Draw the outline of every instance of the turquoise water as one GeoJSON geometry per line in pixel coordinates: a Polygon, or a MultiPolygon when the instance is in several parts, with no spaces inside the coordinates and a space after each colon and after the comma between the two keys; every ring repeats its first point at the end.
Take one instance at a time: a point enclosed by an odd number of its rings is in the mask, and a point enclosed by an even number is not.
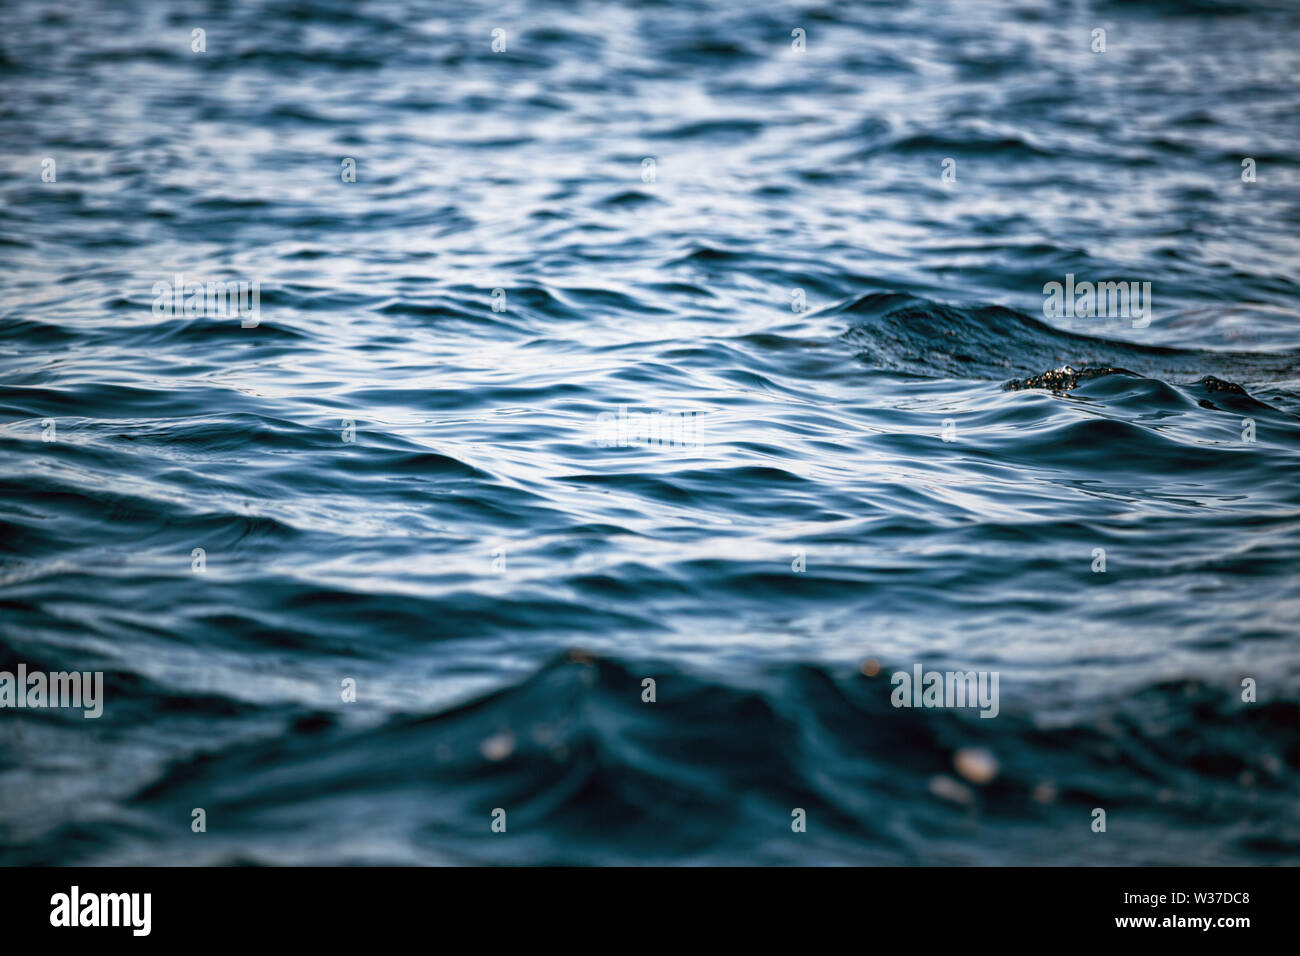
{"type": "Polygon", "coordinates": [[[0,669],[103,671],[104,715],[30,708],[0,712],[0,859],[7,863],[465,863],[1268,864],[1300,861],[1300,614],[1300,269],[1299,9],[1282,4],[824,3],[462,4],[241,2],[171,7],[129,0],[67,8],[18,1],[0,13],[0,669]],[[892,706],[892,674],[924,670],[998,673],[998,711],[892,706]],[[1151,284],[1147,318],[1048,316],[1043,286],[1067,280],[1151,284]],[[187,283],[245,282],[245,314],[165,308],[187,283]]]}

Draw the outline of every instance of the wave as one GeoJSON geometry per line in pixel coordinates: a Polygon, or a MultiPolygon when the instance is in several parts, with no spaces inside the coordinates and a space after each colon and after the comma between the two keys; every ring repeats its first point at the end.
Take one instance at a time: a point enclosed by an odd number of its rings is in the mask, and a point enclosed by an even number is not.
{"type": "Polygon", "coordinates": [[[1290,382],[1300,376],[1300,350],[1256,351],[1181,348],[1137,343],[1060,329],[1018,311],[1000,306],[957,306],[900,293],[871,292],[827,308],[825,314],[850,323],[842,338],[855,348],[862,361],[873,368],[927,377],[957,377],[967,379],[1005,379],[1009,372],[1028,373],[1012,387],[1041,387],[1067,383],[1071,389],[1082,379],[1137,369],[1149,377],[1241,381],[1252,383],[1290,382]],[[1070,369],[1054,374],[1050,369],[1070,369]]]}
{"type": "Polygon", "coordinates": [[[573,649],[516,684],[445,710],[358,723],[337,710],[262,712],[263,733],[216,748],[202,746],[151,773],[108,819],[66,824],[5,852],[9,864],[193,859],[187,825],[193,807],[205,808],[210,828],[199,851],[206,863],[526,862],[544,864],[693,862],[913,864],[973,862],[959,846],[964,833],[1003,843],[995,861],[1012,865],[1066,858],[1106,865],[1214,864],[1248,852],[1261,862],[1295,862],[1300,853],[1300,832],[1287,808],[1300,757],[1292,732],[1300,713],[1294,701],[1233,706],[1233,694],[1192,680],[1155,683],[1083,720],[1063,714],[1047,726],[1014,708],[987,722],[973,712],[892,707],[889,667],[853,672],[808,666],[762,670],[728,681],[658,662],[618,661],[573,649]],[[1124,840],[1100,840],[1088,827],[1094,807],[1103,806],[1124,840]],[[1019,838],[1034,827],[1054,833],[1050,852],[1019,838]],[[807,813],[807,833],[795,834],[789,826],[796,808],[807,813]],[[490,829],[496,811],[505,811],[507,841],[490,829]],[[1168,829],[1170,818],[1198,822],[1196,829],[1168,829]],[[1233,825],[1206,833],[1216,821],[1233,825]]]}

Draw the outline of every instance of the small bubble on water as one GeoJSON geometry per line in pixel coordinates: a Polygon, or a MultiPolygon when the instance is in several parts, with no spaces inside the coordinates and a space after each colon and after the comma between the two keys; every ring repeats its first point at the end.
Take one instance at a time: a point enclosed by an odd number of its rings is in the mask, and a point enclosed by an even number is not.
{"type": "Polygon", "coordinates": [[[968,781],[981,785],[989,784],[999,773],[999,764],[994,754],[986,748],[961,748],[955,754],[953,760],[954,767],[959,774],[968,781]]]}
{"type": "Polygon", "coordinates": [[[929,789],[931,794],[940,799],[962,805],[970,805],[974,799],[974,795],[970,788],[950,777],[945,775],[934,775],[929,782],[929,789]]]}
{"type": "Polygon", "coordinates": [[[484,740],[479,748],[486,759],[493,761],[503,761],[513,753],[515,746],[515,738],[513,733],[509,731],[503,731],[484,740]]]}

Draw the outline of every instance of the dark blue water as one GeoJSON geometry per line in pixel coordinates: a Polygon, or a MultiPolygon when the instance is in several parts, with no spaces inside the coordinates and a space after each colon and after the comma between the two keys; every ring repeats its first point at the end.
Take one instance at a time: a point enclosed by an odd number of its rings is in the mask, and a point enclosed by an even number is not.
{"type": "Polygon", "coordinates": [[[104,671],[105,711],[0,710],[0,859],[7,863],[1300,863],[1300,97],[1300,7],[1278,3],[578,3],[18,2],[0,12],[0,669],[104,671]],[[890,675],[915,667],[1000,674],[1000,711],[892,707],[890,675]],[[1045,315],[1045,283],[1151,282],[1150,322],[1045,315]],[[258,324],[221,314],[155,314],[155,283],[258,282],[258,324]],[[689,423],[689,444],[609,441],[609,421],[655,412],[689,423]]]}

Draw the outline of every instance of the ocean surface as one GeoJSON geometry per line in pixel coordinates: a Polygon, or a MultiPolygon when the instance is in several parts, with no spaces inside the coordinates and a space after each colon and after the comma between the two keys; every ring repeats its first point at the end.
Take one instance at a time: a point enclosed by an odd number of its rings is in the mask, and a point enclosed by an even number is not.
{"type": "Polygon", "coordinates": [[[103,672],[103,717],[68,709],[0,709],[0,864],[1300,864],[1300,5],[1288,2],[622,2],[4,2],[0,28],[0,670],[103,672]],[[997,717],[966,707],[894,707],[892,675],[916,668],[999,675],[997,717]],[[1044,285],[1069,281],[1151,283],[1148,319],[1048,316],[1044,285]],[[255,316],[168,309],[173,278],[245,282],[255,316]]]}

